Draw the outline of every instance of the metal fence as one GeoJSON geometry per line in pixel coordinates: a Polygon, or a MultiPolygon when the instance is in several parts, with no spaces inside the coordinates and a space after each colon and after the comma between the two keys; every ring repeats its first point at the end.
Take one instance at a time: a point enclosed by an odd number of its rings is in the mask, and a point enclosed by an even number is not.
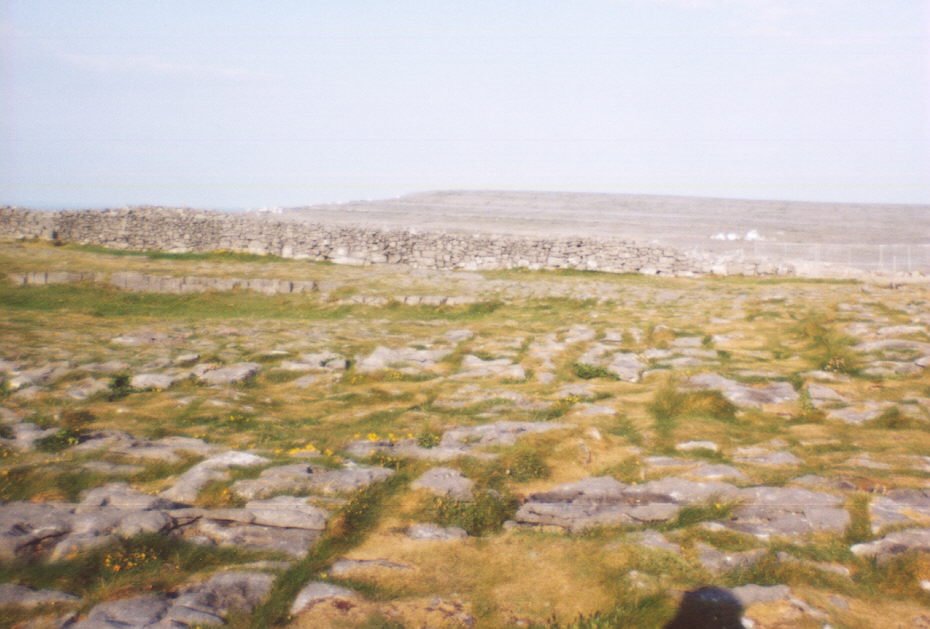
{"type": "Polygon", "coordinates": [[[802,262],[833,265],[855,269],[888,273],[900,273],[916,271],[930,274],[930,244],[846,244],[824,243],[794,243],[770,241],[738,241],[715,243],[709,246],[701,245],[691,248],[692,252],[700,255],[723,256],[737,260],[765,260],[777,263],[793,263],[802,262]]]}

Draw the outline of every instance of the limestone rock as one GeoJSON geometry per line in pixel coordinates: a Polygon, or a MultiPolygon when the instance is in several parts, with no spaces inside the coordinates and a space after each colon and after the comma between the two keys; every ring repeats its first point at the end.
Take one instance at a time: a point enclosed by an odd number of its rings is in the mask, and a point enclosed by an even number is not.
{"type": "Polygon", "coordinates": [[[792,386],[786,382],[773,382],[763,386],[755,386],[745,385],[713,373],[706,373],[690,377],[686,384],[691,388],[699,389],[718,390],[727,400],[738,406],[761,407],[768,404],[779,404],[798,400],[799,396],[792,386]]]}
{"type": "Polygon", "coordinates": [[[718,574],[737,569],[744,569],[750,567],[759,561],[766,553],[766,549],[755,549],[739,552],[721,551],[707,544],[699,543],[695,546],[699,563],[711,573],[718,574]]]}
{"type": "Polygon", "coordinates": [[[429,469],[410,485],[415,489],[424,489],[440,496],[448,496],[460,500],[468,500],[472,494],[473,481],[467,478],[457,470],[443,467],[429,469]]]}
{"type": "Polygon", "coordinates": [[[177,479],[172,487],[162,492],[163,497],[179,502],[188,503],[195,501],[201,489],[211,481],[225,480],[229,478],[228,469],[234,467],[252,467],[268,463],[268,459],[246,452],[228,451],[221,454],[213,456],[195,465],[189,469],[177,479]]]}
{"type": "Polygon", "coordinates": [[[80,602],[80,597],[52,590],[37,590],[27,587],[10,583],[0,584],[0,607],[7,606],[34,607],[58,604],[73,603],[80,602]]]}
{"type": "Polygon", "coordinates": [[[84,400],[108,391],[110,385],[104,380],[92,378],[84,378],[70,386],[66,393],[70,398],[78,400],[84,400]]]}
{"type": "Polygon", "coordinates": [[[713,452],[718,452],[718,445],[712,441],[688,441],[676,444],[675,448],[677,451],[688,452],[696,450],[705,450],[713,452]]]}
{"type": "Polygon", "coordinates": [[[796,536],[821,531],[837,533],[844,532],[850,521],[850,517],[843,507],[843,499],[829,494],[809,491],[804,489],[760,486],[741,489],[736,497],[740,504],[735,508],[731,517],[723,526],[765,539],[771,536],[796,536]]]}
{"type": "Polygon", "coordinates": [[[859,557],[876,558],[881,564],[897,555],[911,551],[930,552],[930,528],[921,528],[919,529],[909,529],[893,532],[876,541],[853,545],[850,550],[859,557]]]}
{"type": "Polygon", "coordinates": [[[642,522],[661,522],[673,518],[680,508],[670,496],[634,490],[610,477],[594,477],[577,482],[559,486],[547,492],[534,494],[519,509],[515,517],[516,522],[522,525],[559,527],[575,532],[598,526],[610,526],[642,522]]]}
{"type": "Polygon", "coordinates": [[[893,489],[880,496],[873,498],[869,506],[871,524],[873,533],[877,533],[886,526],[913,522],[925,524],[930,523],[930,487],[921,489],[893,489]]]}
{"type": "Polygon", "coordinates": [[[241,383],[255,376],[260,371],[261,367],[258,363],[240,363],[228,366],[212,369],[204,373],[200,376],[200,380],[209,385],[229,385],[241,383]]]}
{"type": "Polygon", "coordinates": [[[372,373],[389,369],[397,369],[403,373],[409,373],[414,374],[423,372],[435,367],[436,363],[452,352],[447,349],[425,349],[403,348],[395,349],[379,346],[370,354],[360,359],[354,368],[360,373],[372,373]]]}
{"type": "Polygon", "coordinates": [[[596,344],[582,355],[576,362],[580,364],[603,368],[622,381],[635,383],[640,381],[642,374],[646,367],[636,354],[625,352],[612,352],[610,347],[600,344],[596,344]]]}
{"type": "Polygon", "coordinates": [[[304,587],[298,594],[293,603],[290,609],[291,615],[296,615],[309,609],[320,602],[333,599],[350,600],[357,597],[356,593],[346,588],[329,583],[323,582],[312,582],[304,587]]]}
{"type": "Polygon", "coordinates": [[[266,469],[255,479],[240,480],[233,484],[232,491],[238,495],[247,499],[259,498],[278,493],[297,493],[311,491],[325,493],[344,493],[364,488],[371,484],[384,480],[393,474],[392,470],[379,467],[351,466],[333,470],[304,464],[293,464],[266,469]]]}
{"type": "Polygon", "coordinates": [[[734,595],[744,607],[748,607],[754,604],[788,600],[790,596],[790,588],[786,585],[762,586],[753,584],[743,585],[732,589],[734,595]]]}
{"type": "Polygon", "coordinates": [[[130,381],[130,386],[135,389],[146,390],[161,390],[168,389],[181,379],[181,376],[164,373],[150,373],[146,374],[138,374],[133,376],[130,381]]]}
{"type": "Polygon", "coordinates": [[[462,361],[462,371],[455,376],[456,379],[475,378],[486,378],[491,377],[509,380],[524,380],[526,376],[524,368],[506,358],[485,360],[473,355],[466,355],[462,361]]]}
{"type": "Polygon", "coordinates": [[[329,571],[329,574],[336,577],[347,576],[360,571],[377,570],[402,571],[408,571],[414,569],[410,565],[391,561],[383,559],[340,559],[333,563],[329,571]]]}
{"type": "Polygon", "coordinates": [[[406,535],[411,539],[418,540],[452,540],[463,539],[467,537],[467,532],[463,529],[456,527],[443,527],[433,523],[419,523],[409,526],[406,531],[406,535]]]}

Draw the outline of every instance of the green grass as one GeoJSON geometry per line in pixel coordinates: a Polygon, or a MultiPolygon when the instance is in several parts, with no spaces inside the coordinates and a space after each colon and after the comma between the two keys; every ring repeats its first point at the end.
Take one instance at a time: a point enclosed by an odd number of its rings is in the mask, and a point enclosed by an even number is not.
{"type": "Polygon", "coordinates": [[[241,262],[246,263],[293,262],[285,258],[269,254],[254,254],[230,251],[196,252],[175,253],[153,250],[145,250],[141,251],[109,248],[92,245],[66,244],[63,249],[109,256],[143,258],[150,260],[203,261],[224,262],[241,262]]]}
{"type": "Polygon", "coordinates": [[[648,407],[649,411],[658,422],[667,422],[684,417],[706,417],[726,421],[734,421],[738,408],[717,391],[681,391],[672,379],[657,389],[648,407]]]}
{"type": "Polygon", "coordinates": [[[855,343],[855,339],[836,330],[833,320],[821,312],[812,312],[799,319],[794,327],[796,333],[807,345],[807,353],[814,367],[822,370],[855,375],[861,370],[861,359],[852,347],[855,343]]]}
{"type": "Polygon", "coordinates": [[[506,493],[491,489],[482,489],[474,492],[471,500],[459,500],[449,497],[432,497],[427,500],[419,513],[422,520],[436,522],[442,526],[463,528],[469,535],[478,536],[490,534],[500,530],[504,522],[513,516],[518,506],[516,499],[506,493]]]}
{"type": "Polygon", "coordinates": [[[378,521],[382,511],[391,498],[401,490],[410,479],[402,470],[385,481],[367,488],[356,494],[341,510],[333,520],[324,536],[303,559],[284,572],[276,581],[268,598],[240,625],[259,629],[286,624],[289,619],[289,609],[296,595],[305,584],[316,579],[328,568],[331,563],[364,540],[378,521]]]}
{"type": "Polygon", "coordinates": [[[578,377],[584,379],[607,378],[617,380],[616,376],[607,369],[601,366],[597,366],[584,363],[574,363],[572,366],[573,373],[578,377]]]}
{"type": "Polygon", "coordinates": [[[661,593],[641,596],[629,596],[627,600],[620,602],[610,610],[598,612],[588,615],[582,615],[572,621],[565,623],[561,623],[554,619],[543,624],[533,625],[534,629],[609,629],[628,628],[632,629],[661,627],[673,617],[675,606],[671,598],[661,593]]]}

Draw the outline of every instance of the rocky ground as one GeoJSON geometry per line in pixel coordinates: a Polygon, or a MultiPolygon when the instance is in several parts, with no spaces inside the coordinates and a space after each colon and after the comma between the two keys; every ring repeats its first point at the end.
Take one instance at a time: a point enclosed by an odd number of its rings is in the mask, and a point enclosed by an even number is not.
{"type": "Polygon", "coordinates": [[[410,273],[398,267],[351,268],[223,254],[144,255],[29,244],[0,244],[0,262],[9,273],[132,271],[177,276],[285,279],[313,282],[313,292],[267,295],[245,290],[175,294],[131,292],[91,282],[0,288],[0,626],[153,627],[233,626],[360,627],[661,626],[674,616],[683,593],[708,585],[725,588],[743,610],[745,627],[929,627],[930,612],[930,288],[919,283],[901,287],[805,280],[671,279],[579,273],[410,273]]]}

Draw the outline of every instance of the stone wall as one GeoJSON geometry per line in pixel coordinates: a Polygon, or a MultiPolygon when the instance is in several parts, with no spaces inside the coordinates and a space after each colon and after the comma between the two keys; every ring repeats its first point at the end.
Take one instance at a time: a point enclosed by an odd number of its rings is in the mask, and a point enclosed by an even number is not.
{"type": "MultiPolygon", "coordinates": [[[[227,291],[252,291],[267,295],[316,294],[323,302],[331,299],[330,290],[344,286],[331,281],[277,279],[271,278],[230,278],[195,276],[173,276],[134,272],[115,272],[111,273],[71,271],[34,271],[21,273],[8,273],[6,278],[16,286],[45,286],[55,284],[80,283],[94,283],[132,292],[182,294],[227,291]]],[[[356,294],[330,302],[338,305],[366,305],[383,306],[392,302],[409,305],[449,306],[471,304],[481,301],[480,297],[472,295],[396,295],[389,297],[378,295],[356,294]]]]}
{"type": "MultiPolygon", "coordinates": [[[[236,214],[180,209],[148,208],[47,212],[0,207],[0,239],[37,239],[96,245],[120,249],[186,252],[236,251],[347,264],[402,263],[415,268],[481,270],[524,268],[531,269],[570,269],[674,275],[685,275],[715,271],[712,261],[696,259],[673,249],[612,239],[574,238],[547,238],[392,230],[319,224],[267,215],[236,214]]],[[[749,264],[731,272],[755,274],[784,273],[788,270],[749,264]]]]}

